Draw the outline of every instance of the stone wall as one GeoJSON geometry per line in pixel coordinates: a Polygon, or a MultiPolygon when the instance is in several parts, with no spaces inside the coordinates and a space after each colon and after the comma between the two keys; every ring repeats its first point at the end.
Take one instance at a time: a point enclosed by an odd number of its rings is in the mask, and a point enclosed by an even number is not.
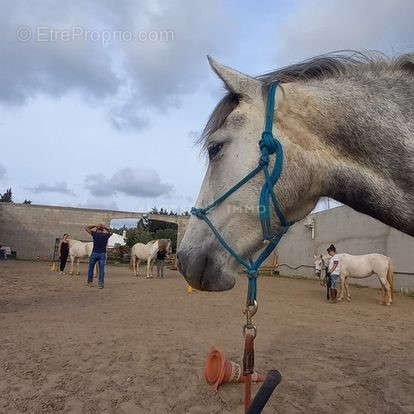
{"type": "MultiPolygon", "coordinates": [[[[48,260],[52,258],[55,239],[66,233],[71,234],[72,238],[80,240],[90,240],[90,236],[82,229],[88,224],[103,223],[109,226],[112,219],[129,218],[142,218],[145,213],[64,207],[22,204],[0,203],[0,241],[17,251],[17,257],[21,259],[35,259],[48,260]]],[[[178,224],[178,233],[177,237],[179,242],[183,236],[188,218],[184,217],[148,214],[148,218],[156,220],[172,222],[178,224]]]]}
{"type": "MultiPolygon", "coordinates": [[[[325,253],[330,243],[334,243],[339,251],[354,254],[364,254],[376,252],[389,256],[393,259],[395,271],[395,285],[397,289],[404,288],[414,289],[414,238],[406,235],[369,217],[344,206],[313,214],[304,220],[295,224],[282,240],[278,248],[280,271],[284,275],[313,277],[313,254],[325,253]],[[314,237],[312,240],[312,231],[304,225],[311,223],[314,227],[314,237]]],[[[35,205],[0,203],[0,241],[17,251],[18,258],[48,260],[52,258],[55,239],[67,231],[74,239],[91,240],[83,229],[85,225],[101,222],[109,225],[112,219],[129,218],[142,218],[145,213],[35,205]]],[[[149,215],[150,219],[173,222],[178,226],[178,244],[181,240],[189,218],[180,216],[149,215]]],[[[378,286],[377,280],[370,278],[357,283],[364,285],[378,286]]]]}

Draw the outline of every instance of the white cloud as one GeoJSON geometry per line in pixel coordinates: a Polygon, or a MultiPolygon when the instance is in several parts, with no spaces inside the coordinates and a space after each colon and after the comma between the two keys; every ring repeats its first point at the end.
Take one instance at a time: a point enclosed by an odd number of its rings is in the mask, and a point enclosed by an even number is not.
{"type": "Polygon", "coordinates": [[[294,63],[305,58],[335,50],[348,49],[364,50],[375,49],[389,53],[414,50],[414,27],[413,23],[414,11],[414,2],[410,0],[367,0],[363,1],[355,0],[341,1],[321,0],[317,2],[309,0],[297,2],[296,7],[286,19],[279,26],[277,32],[277,57],[279,65],[294,63]]]}
{"type": "Polygon", "coordinates": [[[23,0],[9,3],[7,13],[0,14],[0,52],[2,59],[0,70],[0,101],[7,106],[25,104],[30,98],[40,95],[58,97],[73,92],[82,94],[88,100],[109,109],[109,118],[117,128],[143,128],[148,126],[149,110],[165,113],[170,107],[180,107],[182,97],[195,91],[206,76],[205,54],[212,51],[229,50],[236,37],[235,22],[227,16],[219,0],[214,0],[202,3],[189,0],[175,0],[161,3],[150,1],[119,0],[115,2],[107,0],[91,0],[87,3],[77,0],[64,3],[23,0]]]}
{"type": "Polygon", "coordinates": [[[55,193],[74,196],[76,194],[72,191],[74,190],[69,189],[67,182],[58,182],[54,184],[47,184],[41,183],[34,187],[30,187],[26,188],[28,190],[32,192],[37,194],[44,193],[55,193]]]}
{"type": "Polygon", "coordinates": [[[136,197],[156,197],[169,194],[174,187],[172,185],[162,182],[157,172],[153,170],[124,168],[115,173],[112,177],[107,178],[102,174],[96,174],[88,175],[85,179],[85,188],[89,190],[92,195],[96,197],[105,197],[112,196],[118,193],[136,197]]]}

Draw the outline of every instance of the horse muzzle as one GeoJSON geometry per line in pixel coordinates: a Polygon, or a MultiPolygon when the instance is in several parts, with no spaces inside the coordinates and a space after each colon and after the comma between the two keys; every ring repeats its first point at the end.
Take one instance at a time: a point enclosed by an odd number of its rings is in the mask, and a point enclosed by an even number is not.
{"type": "Polygon", "coordinates": [[[221,262],[220,256],[214,255],[210,255],[197,249],[180,248],[177,254],[177,265],[179,270],[189,284],[195,289],[205,291],[219,291],[228,290],[234,287],[235,283],[235,279],[231,271],[227,270],[226,264],[221,262]]]}

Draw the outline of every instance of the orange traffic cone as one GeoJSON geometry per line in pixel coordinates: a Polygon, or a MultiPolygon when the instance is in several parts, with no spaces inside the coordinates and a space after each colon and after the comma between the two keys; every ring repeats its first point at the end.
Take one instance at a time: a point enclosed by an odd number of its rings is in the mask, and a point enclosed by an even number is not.
{"type": "MultiPolygon", "coordinates": [[[[208,354],[204,372],[207,383],[212,386],[217,390],[220,385],[227,383],[241,383],[245,382],[246,377],[242,375],[242,370],[240,365],[230,360],[226,360],[223,352],[219,351],[213,345],[208,354]]],[[[265,375],[254,372],[251,376],[251,380],[254,382],[263,382],[265,379],[265,375]]]]}

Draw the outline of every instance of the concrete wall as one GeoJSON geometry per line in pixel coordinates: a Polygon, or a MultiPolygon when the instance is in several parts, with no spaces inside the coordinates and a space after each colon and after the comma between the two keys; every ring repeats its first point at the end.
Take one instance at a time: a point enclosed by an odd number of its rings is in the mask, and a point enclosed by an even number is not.
{"type": "MultiPolygon", "coordinates": [[[[338,252],[344,252],[357,255],[372,253],[379,253],[392,257],[394,264],[396,289],[405,288],[414,289],[414,238],[400,232],[368,216],[359,213],[348,207],[344,206],[313,214],[304,220],[295,224],[283,238],[278,248],[280,268],[280,273],[286,275],[313,276],[313,255],[325,253],[328,246],[332,243],[336,246],[338,252]],[[312,239],[312,231],[304,225],[314,222],[314,239],[312,239]]],[[[377,278],[370,278],[360,281],[353,278],[353,282],[363,285],[378,286],[377,278]]]]}
{"type": "MultiPolygon", "coordinates": [[[[400,287],[414,289],[414,238],[406,235],[367,216],[356,212],[348,207],[339,207],[314,214],[294,225],[282,240],[278,248],[280,272],[285,275],[313,277],[313,255],[325,252],[330,243],[334,243],[338,251],[353,254],[364,254],[376,252],[392,257],[395,269],[395,285],[398,290],[400,287]],[[314,222],[314,240],[311,232],[304,224],[314,222]]],[[[109,226],[111,219],[128,218],[142,218],[144,213],[34,205],[0,203],[0,241],[17,251],[18,258],[51,260],[55,239],[66,232],[71,234],[73,238],[84,240],[90,239],[82,228],[88,224],[102,222],[109,226]]],[[[149,218],[177,223],[178,229],[178,243],[180,242],[188,222],[188,217],[156,215],[148,215],[149,218]]],[[[378,286],[377,279],[370,278],[357,283],[365,285],[378,286]]]]}
{"type": "MultiPolygon", "coordinates": [[[[76,208],[38,205],[0,203],[0,241],[17,251],[17,257],[21,259],[35,259],[50,260],[53,254],[53,249],[56,237],[60,237],[65,233],[69,233],[73,238],[81,240],[90,240],[89,236],[83,229],[84,225],[99,223],[103,223],[109,226],[111,219],[128,218],[142,218],[145,213],[76,208]]],[[[184,233],[188,218],[183,217],[148,214],[150,219],[172,222],[178,224],[178,242],[180,241],[184,233]]]]}

